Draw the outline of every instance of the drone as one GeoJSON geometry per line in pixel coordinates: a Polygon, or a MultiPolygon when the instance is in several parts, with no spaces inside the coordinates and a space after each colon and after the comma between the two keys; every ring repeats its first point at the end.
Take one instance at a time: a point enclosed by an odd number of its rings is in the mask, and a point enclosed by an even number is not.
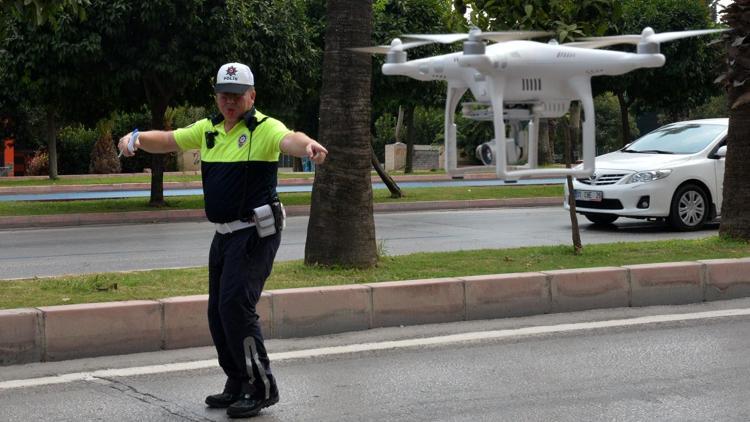
{"type": "Polygon", "coordinates": [[[660,43],[724,31],[720,29],[697,30],[657,33],[647,26],[640,34],[582,38],[562,45],[553,38],[545,44],[531,39],[552,36],[550,32],[530,31],[483,32],[476,27],[464,34],[408,34],[392,40],[390,45],[356,48],[351,50],[366,53],[387,55],[382,68],[383,74],[405,76],[422,81],[447,81],[447,94],[445,106],[445,170],[451,177],[462,177],[467,173],[481,171],[494,164],[496,178],[513,180],[528,177],[587,177],[595,171],[595,125],[591,78],[603,75],[620,75],[642,68],[658,68],[665,64],[665,56],[660,53],[660,43]],[[539,118],[560,118],[568,112],[572,101],[581,101],[584,119],[582,126],[582,165],[571,168],[538,168],[538,144],[539,118]],[[455,113],[459,102],[468,89],[475,101],[461,103],[462,115],[469,119],[493,122],[494,139],[479,146],[476,153],[485,166],[457,167],[457,157],[455,113]],[[433,43],[450,44],[463,40],[463,51],[408,61],[406,50],[433,43]],[[599,49],[619,44],[638,45],[635,53],[599,49]]]}

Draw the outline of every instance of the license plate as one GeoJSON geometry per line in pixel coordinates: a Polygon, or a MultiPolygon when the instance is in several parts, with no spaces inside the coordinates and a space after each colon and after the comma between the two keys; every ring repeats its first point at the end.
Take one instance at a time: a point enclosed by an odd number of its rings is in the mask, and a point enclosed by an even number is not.
{"type": "Polygon", "coordinates": [[[603,198],[603,192],[601,191],[575,190],[575,199],[577,200],[597,202],[601,202],[603,198]]]}

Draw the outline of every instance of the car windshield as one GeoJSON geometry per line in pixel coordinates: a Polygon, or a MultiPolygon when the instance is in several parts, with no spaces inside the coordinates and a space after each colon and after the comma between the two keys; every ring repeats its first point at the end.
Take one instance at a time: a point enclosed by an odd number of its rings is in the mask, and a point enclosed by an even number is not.
{"type": "Polygon", "coordinates": [[[721,133],[726,130],[726,126],[714,124],[683,124],[681,125],[670,125],[656,130],[640,138],[622,150],[622,152],[635,153],[674,154],[691,154],[699,152],[705,148],[721,133]]]}

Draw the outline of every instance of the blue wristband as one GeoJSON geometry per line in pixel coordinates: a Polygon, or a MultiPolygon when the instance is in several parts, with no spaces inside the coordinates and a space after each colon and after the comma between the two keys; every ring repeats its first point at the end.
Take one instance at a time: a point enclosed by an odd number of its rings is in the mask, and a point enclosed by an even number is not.
{"type": "Polygon", "coordinates": [[[128,144],[128,148],[129,152],[133,153],[135,150],[135,142],[139,136],[139,132],[137,128],[133,130],[128,144]]]}

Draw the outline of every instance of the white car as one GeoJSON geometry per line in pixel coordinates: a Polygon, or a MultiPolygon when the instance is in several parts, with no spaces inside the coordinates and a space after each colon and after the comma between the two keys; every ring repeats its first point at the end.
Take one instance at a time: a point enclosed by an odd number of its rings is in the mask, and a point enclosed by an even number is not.
{"type": "MultiPolygon", "coordinates": [[[[620,217],[667,220],[677,230],[696,230],[719,215],[721,211],[728,118],[687,121],[666,125],[640,138],[617,151],[596,157],[594,174],[590,178],[574,179],[573,186],[576,204],[576,212],[582,214],[594,224],[611,224],[620,217]]],[[[567,183],[566,183],[564,207],[569,210],[567,183]]]]}

